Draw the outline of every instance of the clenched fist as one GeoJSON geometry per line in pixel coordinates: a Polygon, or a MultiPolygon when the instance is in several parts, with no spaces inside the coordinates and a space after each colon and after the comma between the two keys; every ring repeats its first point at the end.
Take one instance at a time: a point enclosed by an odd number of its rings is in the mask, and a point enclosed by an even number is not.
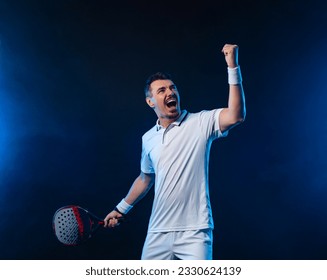
{"type": "Polygon", "coordinates": [[[222,52],[225,56],[225,59],[228,67],[230,68],[234,68],[238,66],[238,47],[237,45],[229,44],[225,44],[223,48],[222,47],[222,52]]]}

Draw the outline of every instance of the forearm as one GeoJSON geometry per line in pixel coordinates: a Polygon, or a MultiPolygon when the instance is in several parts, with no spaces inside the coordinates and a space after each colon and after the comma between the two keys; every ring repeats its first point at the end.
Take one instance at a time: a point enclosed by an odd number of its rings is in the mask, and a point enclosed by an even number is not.
{"type": "Polygon", "coordinates": [[[244,121],[246,115],[245,98],[243,87],[241,82],[240,84],[233,85],[233,84],[229,85],[228,111],[227,109],[227,111],[231,122],[236,124],[244,121]]]}
{"type": "Polygon", "coordinates": [[[242,83],[242,79],[241,70],[238,63],[238,45],[225,44],[222,50],[225,56],[225,58],[228,68],[228,77],[229,89],[228,106],[221,113],[219,119],[220,128],[222,132],[226,131],[240,123],[244,121],[246,113],[245,98],[242,83]]]}
{"type": "Polygon", "coordinates": [[[132,185],[127,195],[124,199],[129,205],[135,205],[138,201],[142,199],[154,184],[154,175],[147,174],[141,173],[135,180],[132,185]]]}
{"type": "Polygon", "coordinates": [[[119,221],[123,216],[123,215],[128,213],[136,202],[146,195],[146,194],[153,185],[154,183],[154,174],[146,174],[142,173],[136,178],[129,191],[126,197],[105,217],[104,222],[104,227],[114,227],[119,225],[119,221]]]}
{"type": "MultiPolygon", "coordinates": [[[[228,79],[229,85],[229,89],[228,106],[221,112],[219,122],[221,131],[223,132],[228,130],[243,122],[245,119],[246,113],[245,98],[240,71],[240,69],[236,70],[234,67],[231,72],[232,72],[228,79]],[[238,74],[234,75],[237,77],[233,77],[233,72],[238,74]]],[[[229,71],[230,72],[230,68],[229,71]]]]}

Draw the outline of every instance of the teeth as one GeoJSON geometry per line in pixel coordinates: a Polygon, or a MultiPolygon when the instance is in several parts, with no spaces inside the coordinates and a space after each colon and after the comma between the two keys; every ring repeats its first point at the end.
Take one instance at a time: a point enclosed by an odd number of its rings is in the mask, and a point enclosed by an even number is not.
{"type": "Polygon", "coordinates": [[[166,104],[168,107],[172,107],[177,105],[177,101],[173,99],[172,100],[168,100],[166,103],[166,104]]]}

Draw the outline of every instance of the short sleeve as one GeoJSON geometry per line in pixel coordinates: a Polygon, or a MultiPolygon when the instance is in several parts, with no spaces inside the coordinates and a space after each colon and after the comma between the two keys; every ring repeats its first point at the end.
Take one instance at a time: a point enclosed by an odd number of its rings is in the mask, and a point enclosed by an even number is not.
{"type": "Polygon", "coordinates": [[[142,146],[141,163],[141,170],[142,172],[147,174],[154,173],[154,170],[153,165],[148,153],[146,151],[145,147],[146,143],[144,143],[144,139],[142,139],[142,146]]]}
{"type": "Polygon", "coordinates": [[[209,111],[205,110],[200,112],[199,114],[199,118],[201,129],[208,139],[211,138],[216,139],[222,137],[226,137],[228,134],[228,130],[223,133],[222,133],[219,126],[219,116],[221,112],[223,109],[221,108],[219,109],[211,110],[209,111]]]}

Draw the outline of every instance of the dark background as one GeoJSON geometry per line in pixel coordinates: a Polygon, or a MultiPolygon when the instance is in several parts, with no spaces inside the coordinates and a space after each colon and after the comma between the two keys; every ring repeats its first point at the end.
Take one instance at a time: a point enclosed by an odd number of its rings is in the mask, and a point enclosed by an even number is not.
{"type": "Polygon", "coordinates": [[[239,62],[242,68],[247,104],[247,118],[244,124],[232,130],[227,138],[216,141],[212,147],[210,166],[210,188],[215,221],[214,259],[327,259],[327,204],[327,115],[326,111],[327,37],[326,6],[323,1],[254,1],[247,0],[209,1],[142,1],[74,0],[31,1],[0,1],[0,259],[139,259],[151,210],[152,192],[133,209],[127,222],[117,229],[100,231],[93,239],[79,247],[65,247],[56,240],[52,231],[52,216],[56,209],[67,204],[78,204],[103,217],[124,197],[139,171],[141,136],[156,122],[156,117],[144,101],[143,88],[145,80],[152,73],[160,70],[171,72],[181,94],[183,107],[192,112],[226,106],[228,94],[226,64],[220,50],[225,43],[239,44],[239,62]]]}

